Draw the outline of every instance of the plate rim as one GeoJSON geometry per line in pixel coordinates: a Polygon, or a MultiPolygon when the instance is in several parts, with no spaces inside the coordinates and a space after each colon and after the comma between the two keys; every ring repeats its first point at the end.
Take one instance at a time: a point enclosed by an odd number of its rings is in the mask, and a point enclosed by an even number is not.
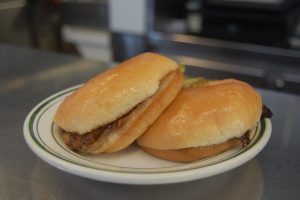
{"type": "Polygon", "coordinates": [[[72,91],[81,86],[83,84],[79,84],[65,89],[53,94],[36,105],[28,114],[25,119],[23,126],[23,133],[26,143],[37,156],[49,164],[62,170],[69,173],[95,180],[115,183],[147,185],[175,183],[195,180],[205,178],[225,172],[237,167],[245,163],[254,157],[263,149],[270,139],[272,128],[271,120],[268,118],[264,118],[265,124],[265,130],[258,142],[246,151],[242,152],[241,154],[224,161],[211,165],[198,168],[179,171],[168,172],[150,173],[132,173],[128,172],[126,173],[122,172],[102,170],[90,168],[86,166],[82,166],[72,163],[67,162],[60,158],[50,154],[36,143],[31,136],[29,128],[29,124],[32,118],[32,116],[41,106],[55,97],[59,97],[65,95],[68,91],[72,91]]]}

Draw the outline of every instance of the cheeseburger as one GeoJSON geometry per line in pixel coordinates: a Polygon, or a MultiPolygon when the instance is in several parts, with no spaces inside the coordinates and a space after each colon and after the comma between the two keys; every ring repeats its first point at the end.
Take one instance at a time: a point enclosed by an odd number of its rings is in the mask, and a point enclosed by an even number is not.
{"type": "Polygon", "coordinates": [[[90,80],[64,100],[59,107],[54,117],[54,122],[62,129],[63,139],[66,144],[73,150],[80,153],[98,154],[102,152],[116,152],[128,146],[147,130],[147,129],[159,116],[162,112],[173,100],[182,88],[183,82],[183,76],[176,62],[164,56],[152,53],[144,53],[126,61],[98,75],[90,80]]]}
{"type": "Polygon", "coordinates": [[[155,156],[168,160],[180,162],[190,162],[218,154],[234,147],[247,145],[250,141],[249,137],[249,133],[257,124],[260,119],[262,112],[262,100],[260,95],[248,84],[237,80],[229,79],[228,80],[212,81],[201,81],[201,85],[197,84],[193,82],[183,89],[171,104],[160,116],[156,121],[136,142],[147,152],[155,156]]]}

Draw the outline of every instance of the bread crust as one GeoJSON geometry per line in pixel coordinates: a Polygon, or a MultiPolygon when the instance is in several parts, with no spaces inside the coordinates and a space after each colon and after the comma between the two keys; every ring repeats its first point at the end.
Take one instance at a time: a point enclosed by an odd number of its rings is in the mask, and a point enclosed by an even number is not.
{"type": "Polygon", "coordinates": [[[177,69],[178,64],[172,60],[164,56],[153,53],[144,53],[126,61],[100,74],[89,81],[80,88],[65,99],[59,107],[54,118],[54,122],[66,131],[80,134],[84,134],[113,121],[122,116],[133,108],[138,104],[153,95],[159,88],[160,80],[169,73],[177,69]]]}
{"type": "Polygon", "coordinates": [[[195,147],[179,149],[162,150],[158,149],[154,149],[146,147],[141,147],[144,151],[150,154],[155,156],[166,160],[185,163],[186,162],[192,162],[219,154],[229,149],[241,146],[241,142],[238,138],[234,138],[220,144],[216,144],[202,147],[195,147]]]}
{"type": "Polygon", "coordinates": [[[137,141],[139,145],[147,148],[164,150],[188,148],[206,146],[223,143],[233,138],[242,136],[246,131],[255,127],[260,118],[262,110],[262,101],[260,95],[248,84],[237,80],[229,79],[228,80],[214,81],[199,87],[184,89],[181,91],[172,103],[161,115],[156,121],[137,141]]]}
{"type": "Polygon", "coordinates": [[[169,80],[166,80],[165,84],[161,85],[161,89],[154,95],[145,101],[141,106],[140,111],[136,110],[133,111],[132,116],[135,116],[129,121],[131,122],[126,122],[126,128],[118,133],[120,136],[118,140],[110,147],[105,151],[109,153],[117,151],[124,148],[133,142],[147,130],[167,107],[174,99],[177,95],[181,89],[183,84],[183,77],[182,73],[178,70],[170,74],[169,80]]]}

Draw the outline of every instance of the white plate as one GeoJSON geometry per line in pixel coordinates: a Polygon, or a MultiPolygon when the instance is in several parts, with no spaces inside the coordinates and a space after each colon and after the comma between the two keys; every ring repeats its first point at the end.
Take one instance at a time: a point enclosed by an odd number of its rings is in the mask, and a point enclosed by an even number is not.
{"type": "Polygon", "coordinates": [[[160,184],[180,182],[194,180],[204,178],[224,172],[234,168],[248,161],[259,153],[267,143],[271,134],[271,123],[269,119],[262,119],[255,130],[251,131],[251,142],[246,148],[236,148],[225,152],[217,156],[186,164],[167,161],[154,157],[144,152],[134,144],[124,150],[117,153],[88,156],[83,156],[75,153],[68,149],[62,141],[60,131],[53,123],[53,117],[57,108],[64,98],[75,90],[80,86],[76,86],[55,94],[46,99],[36,106],[27,116],[24,125],[24,135],[27,143],[32,150],[42,159],[52,165],[60,169],[73,174],[101,181],[130,184],[160,184]]]}

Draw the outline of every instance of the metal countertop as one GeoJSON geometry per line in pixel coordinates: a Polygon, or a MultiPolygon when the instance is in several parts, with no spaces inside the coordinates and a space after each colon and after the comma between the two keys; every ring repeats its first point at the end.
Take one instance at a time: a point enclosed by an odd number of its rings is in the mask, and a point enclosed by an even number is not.
{"type": "Polygon", "coordinates": [[[25,143],[22,130],[24,120],[29,111],[38,103],[52,94],[68,87],[84,82],[107,67],[104,63],[85,60],[71,56],[39,51],[8,45],[0,44],[0,125],[1,129],[0,152],[0,199],[41,199],[45,200],[62,199],[158,199],[246,199],[300,199],[300,136],[299,132],[300,106],[300,96],[260,89],[265,104],[269,106],[275,114],[272,119],[273,129],[270,141],[260,154],[242,166],[222,174],[196,181],[175,184],[144,186],[115,184],[95,181],[66,173],[47,164],[36,156],[25,143]]]}

